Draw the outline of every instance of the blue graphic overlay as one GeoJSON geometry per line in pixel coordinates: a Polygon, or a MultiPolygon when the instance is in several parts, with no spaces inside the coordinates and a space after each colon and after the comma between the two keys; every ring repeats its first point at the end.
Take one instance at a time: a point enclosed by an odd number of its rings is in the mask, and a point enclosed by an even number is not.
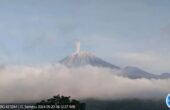
{"type": "Polygon", "coordinates": [[[169,108],[170,108],[170,94],[168,94],[168,96],[166,98],[166,103],[169,108]]]}

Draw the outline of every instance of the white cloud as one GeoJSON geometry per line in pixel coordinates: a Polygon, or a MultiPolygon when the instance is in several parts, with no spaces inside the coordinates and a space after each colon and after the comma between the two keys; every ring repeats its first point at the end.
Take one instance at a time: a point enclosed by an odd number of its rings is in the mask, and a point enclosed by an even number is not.
{"type": "Polygon", "coordinates": [[[134,80],[118,76],[113,73],[117,73],[117,71],[101,68],[97,68],[89,66],[83,68],[79,68],[75,69],[74,68],[70,69],[58,64],[54,65],[34,66],[7,66],[6,68],[2,68],[0,72],[0,102],[24,102],[36,101],[53,96],[59,93],[63,95],[69,95],[74,98],[81,99],[91,98],[102,99],[112,99],[137,98],[143,99],[148,98],[161,98],[165,96],[170,90],[170,79],[166,80],[158,80],[138,79],[134,80]]]}

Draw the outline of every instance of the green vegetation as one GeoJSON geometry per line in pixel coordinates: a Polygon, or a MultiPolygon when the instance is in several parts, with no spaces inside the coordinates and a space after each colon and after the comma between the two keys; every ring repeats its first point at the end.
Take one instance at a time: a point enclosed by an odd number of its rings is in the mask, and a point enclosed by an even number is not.
{"type": "Polygon", "coordinates": [[[70,99],[70,96],[66,97],[67,96],[63,96],[57,95],[58,96],[54,96],[51,98],[46,100],[42,100],[41,102],[36,103],[37,108],[38,107],[37,109],[44,110],[85,110],[85,105],[84,103],[80,103],[80,102],[74,99],[70,99]]]}

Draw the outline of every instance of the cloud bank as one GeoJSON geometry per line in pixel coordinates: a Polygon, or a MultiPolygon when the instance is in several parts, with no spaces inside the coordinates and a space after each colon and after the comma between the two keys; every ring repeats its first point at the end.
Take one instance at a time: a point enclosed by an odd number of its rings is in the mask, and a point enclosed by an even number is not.
{"type": "Polygon", "coordinates": [[[131,98],[148,99],[155,99],[164,98],[170,90],[170,79],[162,80],[150,79],[131,79],[122,77],[115,74],[120,74],[119,72],[104,68],[100,68],[88,66],[81,68],[68,68],[63,66],[59,64],[48,64],[50,65],[32,66],[8,66],[0,68],[0,103],[21,102],[26,102],[37,101],[51,97],[60,93],[60,94],[65,95],[69,95],[73,98],[82,99],[92,98],[104,100],[111,100],[131,98]]]}

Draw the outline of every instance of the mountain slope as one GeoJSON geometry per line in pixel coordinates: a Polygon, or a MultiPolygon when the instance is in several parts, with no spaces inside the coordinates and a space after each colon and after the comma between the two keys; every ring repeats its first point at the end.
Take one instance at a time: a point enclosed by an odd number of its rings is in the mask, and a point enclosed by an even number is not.
{"type": "Polygon", "coordinates": [[[127,66],[129,67],[124,67],[126,68],[122,69],[122,71],[124,74],[126,76],[133,79],[140,78],[146,78],[150,79],[151,78],[155,78],[156,76],[156,75],[149,73],[143,70],[136,67],[127,66]]]}
{"type": "Polygon", "coordinates": [[[135,67],[127,66],[129,67],[125,67],[123,70],[122,68],[122,72],[125,74],[122,74],[126,77],[128,77],[134,79],[140,78],[153,79],[166,79],[170,78],[170,73],[164,73],[160,75],[152,74],[145,71],[139,68],[135,67]]]}
{"type": "Polygon", "coordinates": [[[88,65],[99,67],[103,67],[115,69],[120,69],[119,67],[105,61],[97,57],[90,53],[86,52],[77,52],[79,53],[75,53],[72,55],[68,56],[60,61],[60,63],[65,65],[69,67],[78,67],[88,65]]]}

